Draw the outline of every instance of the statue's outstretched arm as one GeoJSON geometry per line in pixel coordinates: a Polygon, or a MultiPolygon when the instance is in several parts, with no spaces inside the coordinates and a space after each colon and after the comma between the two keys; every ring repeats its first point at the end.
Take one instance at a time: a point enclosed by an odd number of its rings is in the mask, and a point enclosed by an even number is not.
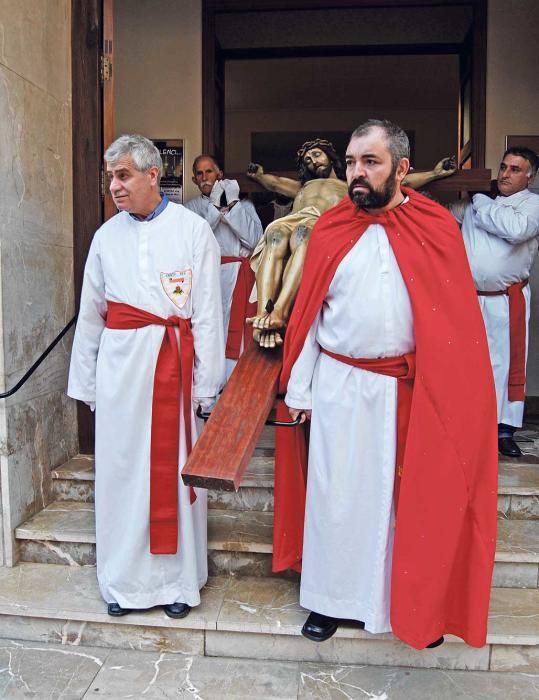
{"type": "Polygon", "coordinates": [[[251,178],[257,181],[267,189],[271,191],[276,192],[292,199],[296,197],[301,188],[301,183],[295,180],[265,173],[261,164],[250,163],[246,174],[251,178]]]}
{"type": "Polygon", "coordinates": [[[441,160],[436,164],[432,170],[429,171],[409,173],[404,180],[403,184],[414,189],[419,189],[436,179],[447,177],[455,173],[457,169],[457,165],[455,155],[441,160]]]}

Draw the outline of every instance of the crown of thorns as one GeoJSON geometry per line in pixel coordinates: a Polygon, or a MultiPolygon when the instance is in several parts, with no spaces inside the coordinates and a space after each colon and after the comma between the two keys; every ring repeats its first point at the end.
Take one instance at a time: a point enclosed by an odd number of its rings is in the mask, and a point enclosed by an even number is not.
{"type": "Polygon", "coordinates": [[[298,164],[300,164],[307,152],[315,148],[321,148],[326,152],[327,150],[331,150],[335,153],[335,148],[333,144],[328,140],[318,138],[313,140],[305,142],[297,151],[297,160],[298,164]]]}

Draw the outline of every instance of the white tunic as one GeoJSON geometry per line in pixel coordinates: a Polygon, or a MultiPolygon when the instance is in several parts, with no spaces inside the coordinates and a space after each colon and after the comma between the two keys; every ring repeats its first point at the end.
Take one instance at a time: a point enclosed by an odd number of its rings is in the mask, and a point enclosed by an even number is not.
{"type": "MultiPolygon", "coordinates": [[[[68,394],[73,398],[96,404],[95,460],[97,572],[100,589],[106,602],[117,602],[124,608],[143,608],[180,601],[195,607],[200,601],[199,590],[207,580],[206,517],[206,490],[197,490],[197,500],[192,507],[189,502],[189,491],[179,477],[179,549],[177,555],[152,555],[149,551],[149,492],[150,436],[154,371],[165,328],[155,325],[133,330],[114,330],[105,328],[106,300],[126,303],[164,317],[176,315],[191,319],[195,346],[193,397],[208,397],[217,395],[224,380],[224,346],[219,278],[219,250],[208,224],[179,205],[171,203],[152,221],[136,221],[124,211],[108,221],[95,233],[87,261],[69,376],[68,394]],[[185,273],[192,273],[192,287],[184,286],[183,293],[168,298],[160,273],[185,273]]],[[[179,470],[187,457],[182,414],[180,432],[179,470]]],[[[196,423],[191,415],[193,434],[196,438],[196,423]]]]}
{"type": "MultiPolygon", "coordinates": [[[[250,256],[254,248],[263,234],[262,226],[254,205],[248,200],[239,200],[227,213],[221,214],[218,208],[211,204],[209,197],[201,195],[187,202],[186,207],[203,218],[210,224],[220,248],[222,256],[250,256]]],[[[221,285],[225,339],[228,334],[228,328],[232,298],[240,263],[229,263],[221,266],[221,285]]],[[[231,372],[237,361],[227,359],[227,377],[231,372]]]]}
{"type": "MultiPolygon", "coordinates": [[[[466,207],[452,207],[452,212],[461,224],[464,241],[476,288],[481,291],[494,291],[506,289],[509,285],[529,278],[531,267],[538,249],[539,219],[539,195],[524,190],[507,197],[498,196],[494,201],[485,195],[475,195],[471,204],[466,207]]],[[[510,353],[509,302],[507,294],[493,297],[478,296],[485,324],[495,382],[498,408],[498,422],[518,427],[522,425],[524,401],[507,401],[510,353]]],[[[523,291],[526,302],[527,320],[530,314],[530,289],[528,285],[523,291]]],[[[528,341],[526,337],[526,353],[528,341]]]]}
{"type": "Polygon", "coordinates": [[[321,311],[311,329],[301,353],[293,367],[285,403],[294,408],[312,408],[305,526],[300,601],[303,607],[326,615],[364,621],[366,631],[377,633],[389,631],[390,584],[393,540],[393,497],[396,451],[396,379],[349,366],[320,353],[320,347],[351,357],[373,358],[394,356],[413,351],[415,347],[412,313],[408,293],[384,229],[381,225],[371,225],[337,268],[321,311]]]}

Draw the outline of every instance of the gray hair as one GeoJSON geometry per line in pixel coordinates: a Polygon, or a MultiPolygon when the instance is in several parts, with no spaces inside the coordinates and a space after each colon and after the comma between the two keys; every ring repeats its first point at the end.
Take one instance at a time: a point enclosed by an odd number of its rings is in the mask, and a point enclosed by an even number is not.
{"type": "Polygon", "coordinates": [[[108,163],[116,163],[122,156],[127,156],[131,157],[136,170],[143,172],[152,167],[158,167],[160,175],[162,170],[162,160],[159,151],[151,140],[141,135],[135,134],[133,135],[123,135],[118,138],[109,146],[104,155],[104,160],[108,163]]]}
{"type": "Polygon", "coordinates": [[[350,138],[359,138],[365,136],[374,128],[380,128],[384,133],[386,142],[390,152],[394,169],[402,158],[410,159],[410,147],[409,140],[403,129],[387,120],[369,119],[356,128],[350,138]]]}

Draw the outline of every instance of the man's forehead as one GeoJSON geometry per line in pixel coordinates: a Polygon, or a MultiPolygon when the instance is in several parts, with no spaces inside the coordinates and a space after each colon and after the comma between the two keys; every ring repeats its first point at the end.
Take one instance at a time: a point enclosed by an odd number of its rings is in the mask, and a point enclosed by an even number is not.
{"type": "Polygon", "coordinates": [[[217,171],[218,169],[217,164],[212,160],[208,158],[203,158],[198,161],[195,167],[195,171],[212,170],[217,171]]]}
{"type": "Polygon", "coordinates": [[[356,155],[365,155],[369,153],[375,154],[376,153],[380,154],[389,152],[388,144],[383,131],[377,128],[373,128],[369,132],[362,136],[354,137],[351,139],[346,152],[352,152],[356,155]]]}
{"type": "Polygon", "coordinates": [[[122,170],[127,170],[129,171],[136,170],[135,165],[133,160],[130,156],[124,155],[126,156],[122,156],[115,161],[106,163],[106,171],[111,172],[122,170]]]}
{"type": "Polygon", "coordinates": [[[525,169],[529,166],[528,161],[524,158],[520,156],[512,154],[507,154],[503,160],[502,163],[508,166],[516,166],[522,168],[520,169],[525,169]]]}

